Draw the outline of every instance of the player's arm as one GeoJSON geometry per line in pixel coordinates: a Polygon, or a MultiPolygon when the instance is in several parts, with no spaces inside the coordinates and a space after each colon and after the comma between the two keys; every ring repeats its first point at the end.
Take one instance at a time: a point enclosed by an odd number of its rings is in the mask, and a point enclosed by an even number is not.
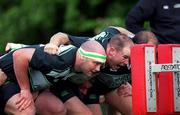
{"type": "Polygon", "coordinates": [[[134,34],[126,29],[121,27],[110,26],[116,29],[122,33],[127,35],[127,36],[131,38],[134,37],[135,34],[134,34]]]}
{"type": "Polygon", "coordinates": [[[13,53],[14,71],[16,75],[17,80],[19,84],[21,90],[25,89],[30,90],[28,75],[28,71],[29,63],[31,59],[35,49],[31,48],[23,48],[25,49],[20,49],[16,51],[13,53]]]}
{"type": "Polygon", "coordinates": [[[157,6],[159,1],[157,0],[139,0],[137,4],[131,9],[126,18],[125,23],[127,29],[132,32],[136,34],[137,33],[141,31],[145,30],[144,25],[145,22],[151,20],[156,20],[155,16],[154,15],[156,14],[157,6]]]}
{"type": "Polygon", "coordinates": [[[60,32],[52,36],[49,43],[45,45],[44,51],[50,54],[54,54],[58,53],[58,47],[59,45],[70,44],[77,46],[75,47],[80,47],[80,45],[86,41],[88,40],[86,39],[90,37],[84,37],[72,36],[65,33],[60,32]]]}
{"type": "Polygon", "coordinates": [[[59,32],[55,34],[50,38],[50,42],[45,45],[44,51],[50,54],[54,54],[58,53],[58,46],[62,44],[69,44],[70,42],[70,41],[67,34],[60,32],[59,32]]]}
{"type": "Polygon", "coordinates": [[[29,105],[33,103],[33,100],[32,95],[30,91],[30,87],[28,75],[28,71],[29,63],[31,59],[35,49],[31,48],[23,48],[25,49],[20,49],[14,52],[13,55],[13,59],[14,65],[13,63],[14,69],[14,73],[15,71],[16,78],[20,87],[20,96],[16,103],[17,107],[20,111],[27,108],[29,105]]]}
{"type": "Polygon", "coordinates": [[[55,34],[50,38],[50,42],[48,42],[57,46],[61,45],[62,44],[69,44],[70,42],[68,35],[65,33],[59,32],[55,34]]]}

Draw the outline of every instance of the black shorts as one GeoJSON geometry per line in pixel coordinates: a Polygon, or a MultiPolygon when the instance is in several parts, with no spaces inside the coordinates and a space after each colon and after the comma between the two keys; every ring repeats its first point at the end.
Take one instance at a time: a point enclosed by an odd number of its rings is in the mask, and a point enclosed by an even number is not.
{"type": "Polygon", "coordinates": [[[92,93],[91,90],[92,90],[90,87],[90,91],[88,91],[86,95],[81,92],[79,88],[79,85],[77,85],[67,80],[63,80],[52,86],[51,85],[50,92],[56,96],[63,102],[65,102],[71,98],[75,96],[79,98],[84,104],[95,104],[99,103],[99,95],[100,97],[99,93],[96,92],[100,92],[99,91],[93,89],[92,93]]]}
{"type": "Polygon", "coordinates": [[[117,88],[111,88],[107,87],[104,83],[103,85],[103,82],[99,81],[95,76],[95,78],[91,80],[92,84],[92,87],[88,89],[87,93],[84,97],[83,100],[85,104],[99,104],[99,97],[102,95],[104,95],[116,89],[117,88]]]}
{"type": "Polygon", "coordinates": [[[82,102],[83,100],[84,95],[80,92],[79,85],[77,85],[67,80],[62,80],[52,86],[50,88],[50,92],[56,96],[62,101],[65,102],[69,99],[75,96],[78,97],[82,102]]]}
{"type": "Polygon", "coordinates": [[[1,112],[4,111],[5,106],[8,100],[14,95],[20,92],[20,88],[18,84],[19,83],[9,82],[5,84],[0,87],[0,110],[1,112]]]}

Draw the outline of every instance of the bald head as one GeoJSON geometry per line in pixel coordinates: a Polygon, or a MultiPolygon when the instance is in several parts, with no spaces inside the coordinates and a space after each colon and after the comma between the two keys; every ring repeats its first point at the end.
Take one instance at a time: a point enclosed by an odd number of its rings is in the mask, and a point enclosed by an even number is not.
{"type": "Polygon", "coordinates": [[[134,43],[139,44],[144,44],[142,43],[146,44],[144,43],[151,44],[158,44],[158,40],[155,35],[155,34],[149,31],[142,31],[138,32],[134,37],[133,40],[134,43]]]}
{"type": "Polygon", "coordinates": [[[105,50],[101,44],[96,41],[92,40],[90,41],[88,41],[82,44],[80,48],[79,47],[80,54],[86,57],[98,60],[98,61],[102,61],[104,63],[106,59],[106,54],[105,50]]]}
{"type": "Polygon", "coordinates": [[[99,42],[92,40],[90,41],[88,41],[82,44],[81,47],[82,48],[87,51],[92,52],[98,53],[104,55],[106,55],[105,52],[104,48],[102,46],[99,42]]]}

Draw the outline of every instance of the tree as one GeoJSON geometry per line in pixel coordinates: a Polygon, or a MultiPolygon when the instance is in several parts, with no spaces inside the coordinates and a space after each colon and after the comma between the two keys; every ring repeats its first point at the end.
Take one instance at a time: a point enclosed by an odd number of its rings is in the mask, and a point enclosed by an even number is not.
{"type": "Polygon", "coordinates": [[[124,26],[125,17],[130,9],[136,2],[137,0],[131,1],[133,0],[113,0],[109,1],[101,0],[86,0],[88,1],[82,0],[0,0],[0,41],[1,45],[0,46],[0,50],[3,51],[5,46],[7,42],[16,42],[28,44],[47,43],[52,35],[60,31],[66,32],[72,34],[78,35],[91,36],[100,30],[106,27],[111,25],[118,26],[124,26]]]}

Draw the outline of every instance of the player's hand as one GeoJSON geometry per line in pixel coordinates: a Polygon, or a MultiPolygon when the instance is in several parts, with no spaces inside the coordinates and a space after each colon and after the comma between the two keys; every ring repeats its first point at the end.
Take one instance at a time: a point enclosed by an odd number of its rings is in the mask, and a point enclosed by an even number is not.
{"type": "Polygon", "coordinates": [[[23,47],[24,45],[23,44],[13,43],[7,43],[5,49],[6,52],[13,49],[18,49],[23,47]]]}
{"type": "Polygon", "coordinates": [[[132,86],[128,83],[124,83],[126,84],[122,84],[117,90],[118,95],[123,96],[125,97],[133,95],[132,94],[132,86]]]}
{"type": "Polygon", "coordinates": [[[9,51],[12,47],[13,43],[7,43],[5,49],[5,51],[9,51]]]}
{"type": "Polygon", "coordinates": [[[58,54],[58,46],[55,45],[51,43],[47,43],[49,44],[46,44],[44,48],[44,52],[46,52],[50,54],[58,54]]]}
{"type": "Polygon", "coordinates": [[[6,81],[7,77],[5,73],[0,69],[0,86],[6,81]]]}
{"type": "Polygon", "coordinates": [[[32,94],[31,94],[30,90],[23,89],[25,90],[21,90],[19,96],[19,98],[16,103],[17,109],[20,111],[24,110],[30,106],[30,105],[34,103],[32,94]]]}

